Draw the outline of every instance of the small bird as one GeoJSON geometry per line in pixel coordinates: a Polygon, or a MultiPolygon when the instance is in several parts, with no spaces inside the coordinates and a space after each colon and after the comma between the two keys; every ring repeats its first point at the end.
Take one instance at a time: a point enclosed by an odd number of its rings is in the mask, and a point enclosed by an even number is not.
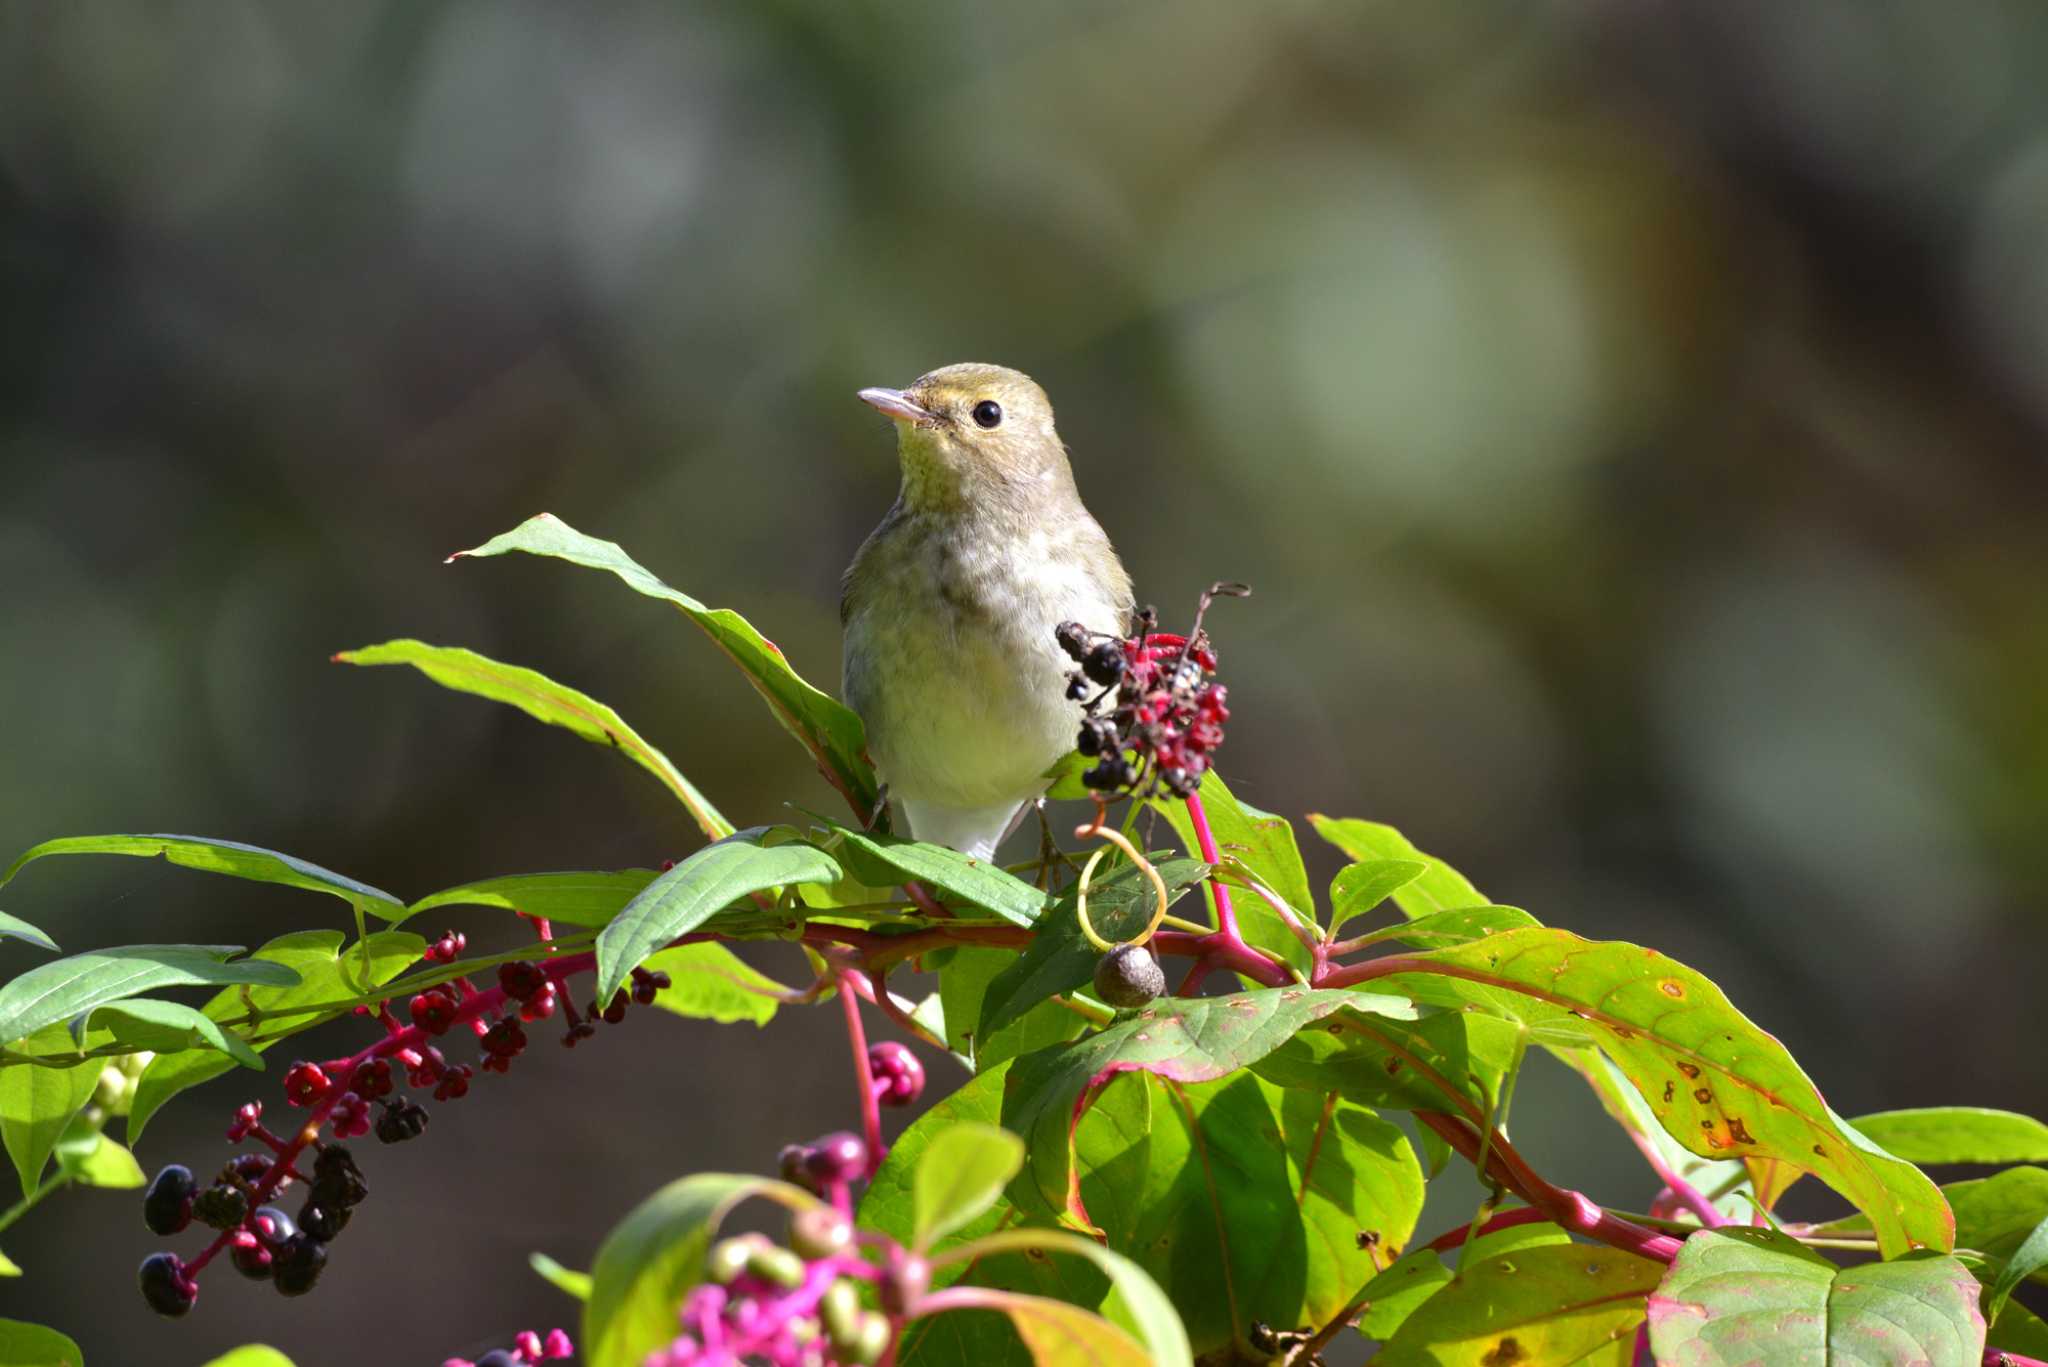
{"type": "Polygon", "coordinates": [[[1059,624],[1076,621],[1092,632],[1123,636],[1133,608],[1131,581],[1101,527],[1082,504],[1045,392],[1027,376],[998,366],[969,363],[934,370],[904,389],[868,388],[858,396],[896,422],[902,482],[896,502],[857,553],[842,579],[843,696],[862,720],[878,775],[917,838],[987,859],[1048,784],[1048,770],[1075,746],[1083,711],[1065,692],[1073,663],[1054,638],[1059,624]]]}

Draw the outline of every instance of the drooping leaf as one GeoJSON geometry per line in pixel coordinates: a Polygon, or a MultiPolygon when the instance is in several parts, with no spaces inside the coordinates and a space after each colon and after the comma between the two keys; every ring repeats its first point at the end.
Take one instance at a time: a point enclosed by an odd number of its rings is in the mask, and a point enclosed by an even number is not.
{"type": "Polygon", "coordinates": [[[168,1000],[136,997],[107,1003],[94,1009],[87,1018],[88,1028],[95,1023],[107,1028],[117,1042],[163,1055],[206,1046],[220,1052],[239,1065],[261,1071],[263,1061],[249,1045],[195,1008],[168,1000]]]}
{"type": "MultiPolygon", "coordinates": [[[[13,1162],[24,1194],[34,1190],[60,1136],[92,1095],[104,1066],[103,1060],[89,1059],[67,1067],[24,1065],[0,1070],[0,1136],[13,1162]]],[[[51,1023],[19,1042],[18,1051],[32,1056],[71,1052],[77,1047],[62,1023],[51,1023]]]]}
{"type": "MultiPolygon", "coordinates": [[[[1073,1181],[1072,1131],[1088,1101],[1117,1073],[1139,1069],[1181,1082],[1207,1082],[1258,1062],[1309,1023],[1346,1008],[1371,1006],[1375,1000],[1355,992],[1283,987],[1212,998],[1170,999],[1094,1035],[1022,1056],[1012,1064],[1002,1114],[1002,1125],[1025,1138],[1031,1155],[1025,1172],[1012,1187],[1012,1197],[1025,1207],[1086,1224],[1073,1181]]],[[[1403,1002],[1380,1002],[1396,1012],[1408,1009],[1403,1002]]]]}
{"type": "Polygon", "coordinates": [[[1885,1255],[1953,1246],[1953,1221],[1937,1187],[1918,1168],[1887,1155],[1835,1116],[1782,1045],[1744,1017],[1706,977],[1658,953],[1622,942],[1595,942],[1549,927],[1503,932],[1463,947],[1378,959],[1374,986],[1440,1005],[1472,1005],[1527,1025],[1540,1042],[1558,1047],[1599,1046],[1639,1090],[1664,1128],[1691,1152],[1710,1159],[1761,1155],[1817,1176],[1871,1216],[1885,1255]]]}
{"type": "Polygon", "coordinates": [[[872,768],[866,760],[864,733],[858,717],[847,707],[803,681],[776,647],[735,611],[711,608],[665,584],[634,561],[615,543],[588,537],[549,514],[539,514],[511,531],[450,559],[496,555],[514,551],[550,556],[614,574],[637,592],[672,603],[709,636],[740,667],[782,725],[809,749],[827,780],[847,798],[855,812],[874,811],[878,792],[872,768]]]}
{"type": "Polygon", "coordinates": [[[2020,1281],[2034,1275],[2048,1264],[2048,1216],[2043,1217],[2010,1255],[1984,1300],[1985,1312],[1992,1317],[1997,1317],[2020,1281]]]}
{"type": "Polygon", "coordinates": [[[1665,1272],[1662,1264],[1611,1248],[1547,1243],[1492,1257],[1466,1259],[1455,1277],[1406,1318],[1373,1360],[1391,1367],[1496,1367],[1500,1364],[1584,1364],[1588,1367],[1627,1367],[1632,1358],[1635,1332],[1645,1315],[1645,1300],[1665,1272]]]}
{"type": "Polygon", "coordinates": [[[175,865],[249,880],[326,893],[348,902],[355,909],[390,920],[402,915],[402,903],[390,894],[294,856],[235,841],[171,834],[115,834],[94,836],[64,837],[43,842],[25,852],[0,874],[0,886],[7,884],[26,864],[43,857],[68,854],[105,854],[162,858],[175,865]]]}
{"type": "Polygon", "coordinates": [[[1921,1164],[1948,1163],[2008,1164],[2048,1162],[2048,1126],[2030,1116],[1988,1108],[1953,1106],[1890,1111],[1863,1116],[1852,1122],[1860,1132],[1898,1158],[1921,1164]]]}
{"type": "Polygon", "coordinates": [[[529,1255],[529,1264],[533,1271],[560,1291],[579,1301],[588,1301],[591,1289],[591,1278],[589,1274],[575,1271],[568,1268],[544,1253],[536,1252],[529,1255]]]}
{"type": "MultiPolygon", "coordinates": [[[[226,1027],[261,1055],[280,1039],[345,1013],[346,1007],[308,1013],[299,1008],[345,1001],[355,993],[354,984],[366,972],[372,989],[389,981],[419,959],[426,942],[412,932],[385,930],[344,949],[345,935],[335,930],[310,930],[280,936],[258,949],[247,962],[277,967],[297,977],[291,985],[260,984],[231,986],[217,993],[199,1010],[208,1018],[220,1023],[257,1013],[255,1022],[226,1027]]],[[[142,1070],[131,1102],[126,1133],[129,1144],[137,1143],[154,1112],[176,1094],[228,1071],[234,1065],[227,1056],[205,1050],[159,1055],[142,1070]]]]}
{"type": "Polygon", "coordinates": [[[1776,1231],[1728,1228],[1701,1231],[1689,1236],[1649,1303],[1650,1341],[1658,1360],[1717,1367],[1754,1364],[1915,1362],[1930,1367],[1980,1367],[1986,1327],[1977,1305],[1977,1283],[1954,1257],[1927,1253],[1840,1269],[1776,1231]]]}
{"type": "Polygon", "coordinates": [[[410,905],[407,916],[446,906],[466,905],[502,908],[563,924],[593,928],[602,927],[657,877],[655,870],[631,869],[611,871],[571,871],[504,876],[461,885],[435,893],[410,905]]]}
{"type": "MultiPolygon", "coordinates": [[[[1198,794],[1220,857],[1236,859],[1245,870],[1295,911],[1304,924],[1316,923],[1315,904],[1292,826],[1285,818],[1242,803],[1213,770],[1204,776],[1198,794]]],[[[1305,970],[1308,963],[1307,951],[1279,917],[1258,897],[1241,893],[1233,899],[1245,941],[1305,970]]],[[[1201,849],[1189,812],[1183,801],[1153,798],[1152,805],[1168,819],[1188,852],[1199,853],[1201,849]]]]}
{"type": "Polygon", "coordinates": [[[1397,859],[1424,863],[1425,871],[1392,893],[1398,906],[1411,918],[1441,911],[1488,904],[1488,900],[1462,875],[1441,860],[1417,850],[1399,831],[1389,825],[1350,818],[1331,818],[1312,812],[1308,819],[1318,834],[1354,861],[1397,859]]]}
{"type": "Polygon", "coordinates": [[[913,1245],[922,1250],[936,1239],[974,1220],[993,1205],[1003,1188],[1023,1164],[1023,1143],[1014,1135],[993,1125],[959,1123],[933,1136],[915,1173],[913,1192],[913,1245]]]}
{"type": "Polygon", "coordinates": [[[761,1026],[774,1017],[780,1003],[777,995],[791,990],[753,968],[721,944],[710,942],[671,947],[647,958],[644,968],[669,974],[671,985],[657,993],[654,1004],[680,1016],[730,1023],[748,1021],[761,1026]]]}
{"type": "Polygon", "coordinates": [[[1113,1247],[1143,1267],[1172,1299],[1198,1354],[1247,1335],[1254,1321],[1289,1326],[1329,1322],[1411,1236],[1423,1199],[1422,1173],[1401,1131],[1363,1107],[1311,1089],[1284,1089],[1245,1073],[1204,1083],[1183,1084],[1140,1072],[1116,1078],[1082,1119],[1074,1140],[1081,1206],[1113,1247]]]}
{"type": "Polygon", "coordinates": [[[82,1367],[83,1357],[76,1343],[64,1334],[45,1326],[9,1319],[0,1319],[0,1367],[82,1367]]]}
{"type": "Polygon", "coordinates": [[[224,962],[241,948],[236,946],[140,945],[82,953],[39,965],[0,987],[0,1043],[11,1043],[54,1023],[67,1021],[105,1003],[169,987],[237,983],[287,985],[297,982],[297,975],[284,965],[254,960],[224,962]]]}
{"type": "Polygon", "coordinates": [[[205,1367],[293,1367],[291,1360],[277,1350],[266,1345],[248,1345],[232,1350],[228,1353],[209,1362],[205,1367]]]}
{"type": "Polygon", "coordinates": [[[829,822],[830,837],[821,842],[841,857],[851,875],[869,886],[887,886],[912,880],[1022,927],[1031,927],[1044,912],[1050,898],[1044,892],[998,866],[939,845],[854,830],[829,822]]]}
{"type": "MultiPolygon", "coordinates": [[[[1041,922],[1029,946],[990,981],[981,1001],[978,1034],[987,1038],[1050,997],[1089,984],[1101,953],[1085,938],[1076,916],[1078,883],[1069,887],[1041,922]]],[[[1103,939],[1119,943],[1136,937],[1150,920],[1158,901],[1150,883],[1135,866],[1126,863],[1107,876],[1091,880],[1088,902],[1089,921],[1103,939]]],[[[1206,876],[1209,867],[1196,859],[1167,859],[1154,864],[1174,902],[1206,876]]]]}
{"type": "Polygon", "coordinates": [[[1062,1301],[987,1288],[960,1288],[944,1294],[947,1310],[978,1309],[1000,1312],[1008,1317],[1036,1367],[1153,1367],[1154,1359],[1125,1331],[1096,1314],[1062,1301]]]}
{"type": "Polygon", "coordinates": [[[596,1001],[609,1001],[634,967],[675,938],[694,930],[718,912],[749,895],[788,884],[829,880],[837,875],[838,865],[825,853],[805,843],[763,844],[783,828],[762,827],[740,832],[703,848],[656,878],[609,923],[598,937],[596,1001]]]}
{"type": "Polygon", "coordinates": [[[60,952],[57,943],[41,930],[28,922],[4,912],[0,912],[0,938],[16,938],[51,952],[60,952]]]}
{"type": "Polygon", "coordinates": [[[818,1204],[810,1194],[787,1183],[751,1176],[704,1172],[672,1181],[642,1202],[605,1239],[594,1258],[589,1296],[585,1304],[579,1348],[590,1367],[640,1367],[651,1351],[671,1343],[678,1331],[676,1309],[688,1290],[702,1279],[705,1254],[727,1214],[742,1201],[759,1195],[797,1211],[818,1204]]]}
{"type": "Polygon", "coordinates": [[[1077,1037],[1087,1025],[1082,1017],[1050,1000],[1037,1003],[1016,1018],[990,1032],[981,1032],[976,1023],[983,1014],[986,994],[996,980],[1013,970],[1020,957],[1016,950],[981,947],[961,947],[938,969],[947,1045],[981,1071],[1023,1054],[1077,1037]]]}
{"type": "Polygon", "coordinates": [[[335,654],[335,662],[364,666],[403,664],[413,666],[443,687],[511,705],[543,723],[561,726],[585,740],[614,748],[660,780],[683,805],[708,839],[716,840],[730,834],[734,827],[662,752],[647,742],[609,706],[531,669],[503,663],[460,647],[435,646],[413,639],[400,639],[335,654]]]}

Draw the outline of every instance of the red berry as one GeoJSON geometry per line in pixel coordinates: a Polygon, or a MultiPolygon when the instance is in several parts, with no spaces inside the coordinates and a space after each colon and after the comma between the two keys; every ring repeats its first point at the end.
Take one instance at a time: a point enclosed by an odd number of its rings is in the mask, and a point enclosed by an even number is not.
{"type": "Polygon", "coordinates": [[[293,1065],[285,1075],[284,1085],[288,1102],[295,1107],[308,1107],[323,1099],[331,1086],[331,1080],[317,1064],[302,1061],[293,1065]]]}
{"type": "Polygon", "coordinates": [[[414,1024],[428,1033],[437,1036],[446,1032],[454,1022],[456,1007],[454,1001],[445,992],[435,989],[414,996],[409,1002],[409,1014],[414,1024]]]}
{"type": "Polygon", "coordinates": [[[531,961],[517,960],[499,965],[497,972],[499,984],[509,996],[524,1001],[551,984],[539,967],[531,961]]]}
{"type": "Polygon", "coordinates": [[[229,1259],[232,1266],[244,1276],[253,1280],[267,1279],[272,1275],[273,1253],[258,1236],[245,1229],[236,1231],[229,1242],[229,1259]]]}

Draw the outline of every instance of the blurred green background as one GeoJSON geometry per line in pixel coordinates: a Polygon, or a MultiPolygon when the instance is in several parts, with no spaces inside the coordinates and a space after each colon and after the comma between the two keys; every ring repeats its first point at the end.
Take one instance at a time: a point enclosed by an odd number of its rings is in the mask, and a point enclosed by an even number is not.
{"type": "MultiPolygon", "coordinates": [[[[10,0],[0,7],[0,709],[0,847],[107,830],[184,830],[277,846],[408,896],[502,871],[649,864],[695,847],[688,821],[644,775],[596,749],[405,672],[330,666],[331,651],[410,634],[541,668],[613,704],[745,825],[832,797],[717,653],[676,615],[597,576],[521,558],[443,568],[439,560],[543,509],[614,540],[680,588],[747,613],[821,686],[837,682],[836,576],[895,489],[891,433],[851,393],[966,358],[1025,368],[1052,393],[1086,498],[1169,620],[1218,577],[1257,586],[1212,617],[1237,713],[1221,768],[1257,804],[1385,819],[1551,924],[1654,944],[1709,973],[1805,1063],[1841,1113],[1958,1100],[2048,1110],[2037,1045],[2048,790],[2048,10],[1999,0],[1130,3],[134,3],[10,0]]],[[[263,1337],[310,1363],[437,1361],[573,1315],[523,1267],[531,1247],[580,1266],[619,1213],[675,1173],[750,1168],[851,1115],[834,1012],[795,1012],[761,1033],[649,1019],[572,1056],[543,1048],[438,1115],[422,1144],[365,1155],[375,1195],[303,1302],[213,1276],[191,1321],[157,1324],[127,1287],[149,1240],[129,1196],[65,1195],[9,1234],[0,1312],[53,1321],[100,1363],[185,1363],[263,1337]]],[[[260,941],[337,917],[336,905],[129,861],[50,861],[7,888],[3,903],[74,949],[133,940],[260,941]]],[[[1554,1174],[1639,1206],[1655,1185],[1619,1138],[1582,1139],[1592,1103],[1556,1074],[1522,1092],[1518,1131],[1554,1174]]],[[[154,1123],[141,1158],[212,1168],[241,1080],[192,1093],[154,1123]]],[[[482,944],[512,933],[483,915],[460,923],[482,944]]]]}

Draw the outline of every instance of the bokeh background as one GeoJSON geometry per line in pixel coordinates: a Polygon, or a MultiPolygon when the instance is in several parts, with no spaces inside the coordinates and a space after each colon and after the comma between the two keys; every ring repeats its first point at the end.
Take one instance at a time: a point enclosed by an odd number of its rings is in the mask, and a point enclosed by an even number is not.
{"type": "MultiPolygon", "coordinates": [[[[1255,803],[1384,819],[1551,924],[1654,944],[1707,972],[1796,1052],[1842,1113],[1958,1100],[2048,1110],[2038,1033],[2048,801],[2048,10],[2007,0],[1126,3],[152,3],[4,0],[0,42],[0,847],[105,830],[191,830],[282,848],[407,895],[505,871],[645,865],[695,847],[689,823],[645,775],[590,746],[402,671],[334,667],[331,651],[410,634],[541,668],[612,703],[745,825],[832,797],[716,652],[677,616],[599,576],[522,558],[443,568],[439,560],[544,509],[624,545],[676,586],[750,614],[820,684],[837,682],[836,575],[894,493],[890,432],[851,392],[965,358],[1018,365],[1051,391],[1086,495],[1149,598],[1176,616],[1212,578],[1257,586],[1213,616],[1237,713],[1222,768],[1255,803]]],[[[581,1266],[615,1217],[672,1174],[747,1168],[849,1117],[835,1012],[794,1012],[760,1033],[651,1018],[571,1056],[545,1048],[441,1114],[420,1146],[368,1155],[375,1190],[314,1296],[292,1303],[216,1276],[189,1322],[156,1323],[127,1286],[148,1241],[129,1196],[66,1194],[9,1233],[0,1312],[55,1322],[100,1363],[187,1363],[259,1337],[309,1363],[431,1362],[573,1314],[523,1267],[530,1248],[581,1266]]],[[[3,899],[73,949],[140,939],[242,942],[343,919],[338,904],[124,860],[35,865],[3,899]]],[[[1619,1138],[1585,1138],[1591,1103],[1556,1074],[1523,1089],[1517,1129],[1557,1175],[1639,1205],[1653,1185],[1619,1138]]],[[[217,1163],[220,1125],[248,1086],[225,1079],[172,1105],[142,1143],[143,1162],[217,1163]]],[[[457,922],[484,944],[511,933],[484,915],[457,922]]]]}

